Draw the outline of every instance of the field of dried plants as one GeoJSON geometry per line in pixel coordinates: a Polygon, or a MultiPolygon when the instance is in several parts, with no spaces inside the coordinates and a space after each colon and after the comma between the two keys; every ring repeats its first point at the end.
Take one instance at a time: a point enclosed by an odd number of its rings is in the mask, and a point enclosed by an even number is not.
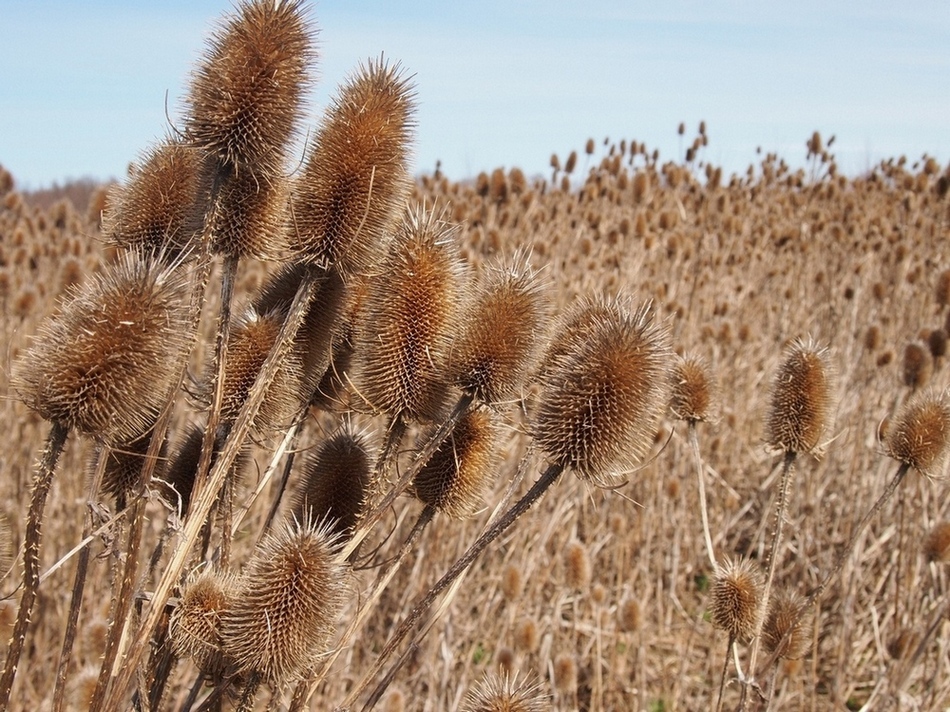
{"type": "Polygon", "coordinates": [[[515,167],[457,182],[438,173],[412,178],[413,94],[398,67],[370,60],[336,94],[297,171],[288,177],[313,55],[306,7],[246,1],[225,18],[192,82],[180,135],[144,151],[122,184],[74,191],[71,198],[22,193],[0,168],[0,309],[6,360],[0,374],[0,418],[8,445],[0,451],[0,637],[6,644],[0,703],[12,710],[354,709],[409,710],[935,710],[950,707],[950,519],[943,480],[950,425],[946,356],[950,321],[950,170],[930,158],[889,160],[856,177],[837,172],[833,139],[807,138],[803,170],[766,154],[743,175],[728,175],[707,161],[707,128],[701,124],[682,160],[665,160],[638,140],[594,139],[569,156],[552,156],[550,176],[528,177],[515,167]]]}

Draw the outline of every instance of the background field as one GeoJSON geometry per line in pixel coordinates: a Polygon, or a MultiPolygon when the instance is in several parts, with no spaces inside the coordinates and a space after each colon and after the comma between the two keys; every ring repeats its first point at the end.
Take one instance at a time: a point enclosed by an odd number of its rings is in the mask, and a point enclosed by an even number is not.
{"type": "MultiPolygon", "coordinates": [[[[916,388],[947,386],[945,355],[950,287],[945,245],[950,232],[949,170],[932,160],[892,159],[859,176],[838,175],[831,148],[813,144],[805,169],[790,171],[782,157],[766,155],[744,175],[728,176],[706,162],[703,136],[688,126],[689,161],[659,162],[639,143],[601,138],[579,149],[571,174],[552,168],[551,177],[527,178],[517,169],[502,169],[463,183],[428,174],[415,182],[414,199],[447,209],[466,260],[477,273],[489,259],[525,247],[551,286],[559,313],[581,294],[623,292],[652,303],[671,329],[675,349],[706,357],[719,385],[714,419],[698,426],[717,556],[743,555],[765,561],[781,457],[762,445],[771,377],[791,339],[809,335],[829,347],[838,375],[834,425],[822,459],[802,458],[795,472],[776,586],[809,594],[898,466],[882,454],[878,430],[916,388]]],[[[393,681],[381,709],[454,710],[469,687],[492,669],[538,676],[557,710],[699,710],[713,707],[727,640],[706,618],[711,571],[703,548],[696,479],[683,423],[665,418],[649,460],[615,491],[601,491],[569,475],[479,560],[445,613],[393,681]]],[[[813,710],[884,708],[935,710],[950,704],[946,563],[927,561],[923,545],[932,528],[949,517],[945,483],[912,474],[870,527],[820,606],[806,658],[780,665],[774,709],[813,710]]],[[[99,218],[106,194],[95,186],[74,186],[63,194],[22,195],[5,172],[0,183],[0,305],[5,355],[0,378],[0,414],[5,446],[0,449],[0,509],[10,524],[9,544],[14,552],[22,541],[32,470],[48,426],[9,391],[10,366],[66,287],[88,278],[112,253],[100,243],[99,218]]],[[[363,634],[345,650],[314,698],[311,709],[330,709],[367,668],[401,614],[465,548],[479,530],[531,443],[524,433],[536,401],[532,388],[503,412],[508,429],[494,489],[481,515],[462,523],[436,518],[388,589],[363,634]]],[[[73,573],[70,563],[44,582],[14,697],[18,709],[42,709],[48,703],[73,573]]],[[[78,542],[92,445],[72,436],[54,482],[44,530],[43,570],[78,542]]],[[[77,710],[91,671],[94,679],[107,623],[112,560],[102,539],[95,546],[71,683],[77,710]]],[[[385,558],[411,526],[421,505],[404,496],[383,523],[394,531],[377,556],[385,558]]],[[[246,561],[270,499],[268,485],[235,542],[235,561],[246,561]]],[[[300,443],[316,446],[348,413],[341,407],[332,412],[312,411],[300,443]]],[[[0,583],[0,639],[6,639],[16,611],[17,566],[0,583]]],[[[244,477],[238,503],[250,496],[278,439],[261,441],[244,477]]],[[[165,708],[177,709],[196,676],[192,663],[182,660],[172,677],[165,708]]],[[[242,263],[237,300],[244,305],[271,269],[267,264],[242,263]]],[[[168,519],[158,499],[149,504],[148,552],[168,519]]],[[[374,571],[352,572],[348,616],[374,571]]],[[[356,423],[377,434],[383,422],[359,415],[356,423]]],[[[734,706],[738,687],[726,690],[726,707],[734,706]]],[[[535,453],[527,481],[544,463],[535,453]]],[[[183,398],[179,423],[193,405],[183,398]]]]}

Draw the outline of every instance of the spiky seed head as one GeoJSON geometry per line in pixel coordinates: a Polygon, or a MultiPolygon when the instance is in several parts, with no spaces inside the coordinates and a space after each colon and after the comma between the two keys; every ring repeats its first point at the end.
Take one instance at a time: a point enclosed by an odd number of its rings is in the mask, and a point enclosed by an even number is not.
{"type": "Polygon", "coordinates": [[[933,527],[926,538],[924,545],[924,553],[928,562],[939,563],[945,563],[950,562],[950,522],[946,521],[942,521],[933,527]]]}
{"type": "Polygon", "coordinates": [[[639,630],[642,620],[640,603],[634,598],[628,597],[623,600],[618,608],[617,614],[618,618],[618,626],[621,631],[628,632],[639,630]]]}
{"type": "MultiPolygon", "coordinates": [[[[200,423],[192,423],[186,427],[184,435],[172,450],[172,454],[158,483],[164,498],[172,508],[177,510],[180,504],[181,514],[187,512],[195,482],[206,426],[200,423]]],[[[229,471],[228,475],[235,483],[239,482],[241,475],[250,460],[247,450],[242,450],[229,471]]],[[[219,452],[216,446],[212,453],[211,466],[213,467],[219,452]]]]}
{"type": "MultiPolygon", "coordinates": [[[[294,347],[299,356],[302,367],[302,394],[308,399],[314,392],[327,372],[332,352],[331,345],[341,331],[341,317],[347,306],[348,289],[338,270],[329,269],[319,285],[295,337],[294,347]]],[[[268,280],[260,294],[255,299],[253,305],[256,312],[262,315],[274,312],[286,315],[303,278],[310,267],[302,263],[295,263],[281,269],[268,280]]]]}
{"type": "Polygon", "coordinates": [[[645,303],[632,313],[621,299],[585,299],[568,319],[542,367],[542,390],[540,407],[532,429],[536,444],[553,460],[573,469],[578,476],[598,482],[608,482],[615,473],[639,461],[648,452],[659,419],[668,401],[670,351],[668,329],[656,321],[651,306],[645,303]]]}
{"type": "Polygon", "coordinates": [[[215,253],[241,258],[250,257],[262,260],[277,260],[286,258],[289,250],[285,227],[288,207],[288,187],[285,178],[275,171],[260,171],[248,169],[232,176],[221,185],[217,195],[218,207],[213,213],[212,248],[215,253]]]}
{"type": "Polygon", "coordinates": [[[311,666],[319,655],[326,651],[345,600],[344,572],[342,566],[334,561],[335,541],[328,529],[303,520],[267,536],[255,552],[242,575],[242,593],[222,618],[222,638],[224,650],[234,659],[239,672],[257,672],[272,685],[279,685],[297,677],[311,666]]]}
{"type": "Polygon", "coordinates": [[[942,328],[937,328],[930,332],[927,340],[929,349],[931,354],[934,359],[939,359],[946,355],[948,342],[948,333],[942,328]]]}
{"type": "Polygon", "coordinates": [[[374,263],[374,256],[383,238],[397,226],[410,187],[408,160],[414,122],[414,92],[409,81],[402,76],[398,66],[389,66],[381,59],[364,64],[346,83],[327,111],[293,192],[292,207],[294,245],[304,260],[325,267],[335,265],[345,274],[365,272],[374,263]]]}
{"type": "Polygon", "coordinates": [[[565,580],[568,587],[577,590],[586,588],[590,583],[592,576],[592,568],[590,558],[586,547],[580,541],[572,541],[567,546],[564,559],[565,567],[565,580]]]}
{"type": "Polygon", "coordinates": [[[810,646],[813,612],[811,608],[803,610],[805,599],[794,591],[782,590],[773,593],[770,598],[768,614],[762,629],[763,643],[765,650],[771,654],[779,650],[778,657],[785,659],[798,660],[805,656],[810,646]],[[779,644],[786,635],[788,636],[779,649],[779,644]]]}
{"type": "Polygon", "coordinates": [[[540,642],[540,634],[537,623],[532,619],[528,618],[519,622],[515,630],[514,638],[516,647],[521,650],[527,652],[532,652],[536,650],[540,642]]]}
{"type": "MultiPolygon", "coordinates": [[[[134,491],[140,479],[142,470],[151,441],[151,431],[128,443],[116,444],[109,448],[101,485],[101,491],[116,498],[123,499],[134,491]]],[[[164,447],[163,446],[152,477],[163,478],[164,447]]]]}
{"type": "Polygon", "coordinates": [[[227,572],[204,568],[200,573],[191,577],[185,586],[169,622],[170,640],[174,650],[179,656],[191,658],[203,673],[214,676],[222,674],[231,664],[222,647],[221,629],[222,618],[242,593],[236,576],[227,572]]]}
{"type": "Polygon", "coordinates": [[[462,707],[462,712],[545,712],[551,709],[549,700],[543,692],[540,681],[527,677],[519,680],[517,673],[513,676],[490,672],[467,695],[462,707]]]}
{"type": "Polygon", "coordinates": [[[554,684],[557,689],[564,693],[572,693],[575,689],[577,685],[577,664],[574,656],[569,653],[561,653],[555,658],[553,669],[554,684]]]}
{"type": "Polygon", "coordinates": [[[464,519],[472,515],[483,503],[483,494],[490,485],[494,470],[496,446],[498,438],[498,428],[492,413],[486,408],[473,408],[462,416],[451,433],[416,476],[413,483],[413,492],[420,500],[453,519],[464,519]]]}
{"type": "Polygon", "coordinates": [[[294,508],[295,516],[301,520],[308,518],[314,521],[326,520],[333,532],[345,537],[351,534],[356,524],[363,505],[374,458],[366,437],[351,426],[345,426],[341,430],[323,442],[312,457],[308,458],[304,465],[303,484],[296,495],[294,508]]]}
{"type": "Polygon", "coordinates": [[[891,457],[917,470],[925,475],[934,476],[941,473],[946,459],[950,437],[950,398],[947,391],[928,390],[921,393],[910,400],[896,415],[887,430],[884,442],[885,451],[891,457]]]}
{"type": "Polygon", "coordinates": [[[505,568],[502,575],[501,584],[501,589],[506,599],[513,601],[517,599],[521,596],[524,586],[524,580],[521,568],[513,564],[509,564],[505,568]]]}
{"type": "Polygon", "coordinates": [[[524,255],[519,255],[512,263],[490,269],[487,283],[467,315],[461,336],[454,347],[450,365],[453,380],[461,389],[473,393],[478,400],[487,403],[498,403],[514,397],[535,365],[545,339],[549,311],[546,292],[542,288],[537,273],[531,270],[524,255]]]}
{"type": "MultiPolygon", "coordinates": [[[[260,370],[278,337],[283,322],[278,312],[261,316],[249,309],[232,327],[226,357],[221,416],[223,423],[235,419],[247,398],[260,370]]],[[[254,422],[255,428],[261,431],[275,430],[288,423],[295,410],[300,404],[300,374],[301,368],[298,355],[291,351],[285,358],[265,397],[254,422]]]]}
{"type": "Polygon", "coordinates": [[[770,406],[766,422],[767,440],[770,446],[783,451],[802,454],[815,452],[819,447],[822,435],[827,431],[833,407],[832,395],[834,376],[827,349],[816,345],[813,341],[797,339],[786,349],[783,360],[773,380],[770,406]]]}
{"type": "Polygon", "coordinates": [[[928,349],[923,344],[916,342],[907,343],[903,353],[902,370],[903,383],[914,391],[926,386],[932,374],[933,368],[932,359],[928,349]]]}
{"type": "Polygon", "coordinates": [[[713,384],[707,363],[699,356],[689,354],[676,358],[672,373],[672,392],[670,404],[673,415],[678,419],[688,421],[704,421],[709,417],[713,396],[713,384]]]}
{"type": "Polygon", "coordinates": [[[13,386],[25,403],[45,418],[108,442],[130,442],[147,430],[165,402],[172,380],[178,377],[180,366],[192,339],[182,276],[149,258],[129,252],[69,294],[59,310],[40,325],[37,336],[14,368],[13,386]]]}
{"type": "Polygon", "coordinates": [[[162,253],[171,260],[193,247],[202,229],[203,211],[200,206],[204,191],[201,180],[201,156],[198,150],[176,139],[169,139],[154,147],[133,170],[126,183],[111,189],[103,216],[102,231],[108,243],[125,248],[136,248],[155,253],[162,253]]]}
{"type": "Polygon", "coordinates": [[[356,390],[373,409],[391,415],[400,414],[409,418],[428,420],[436,419],[444,407],[446,388],[446,359],[457,327],[463,293],[462,265],[457,256],[454,240],[454,230],[435,213],[419,208],[409,212],[393,242],[378,279],[371,289],[356,347],[361,363],[356,375],[356,390]]]}
{"type": "Polygon", "coordinates": [[[715,570],[711,591],[711,618],[714,625],[728,633],[731,638],[740,641],[747,641],[754,635],[760,624],[763,611],[761,606],[764,587],[762,575],[756,563],[748,559],[738,558],[727,560],[715,570]]]}
{"type": "Polygon", "coordinates": [[[213,36],[204,60],[194,73],[187,101],[186,135],[189,142],[210,154],[227,173],[240,174],[247,167],[262,163],[279,170],[286,150],[296,130],[305,96],[310,84],[309,72],[314,54],[313,43],[301,0],[243,0],[213,36]]]}

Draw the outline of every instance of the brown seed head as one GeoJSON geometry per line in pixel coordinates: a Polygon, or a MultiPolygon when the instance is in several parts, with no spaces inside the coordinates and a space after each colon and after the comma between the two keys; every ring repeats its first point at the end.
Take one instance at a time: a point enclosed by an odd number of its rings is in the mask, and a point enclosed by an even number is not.
{"type": "Polygon", "coordinates": [[[205,150],[229,174],[239,174],[249,167],[263,163],[279,170],[283,162],[284,154],[295,133],[304,99],[310,83],[309,72],[314,53],[311,33],[307,26],[303,3],[299,0],[243,0],[213,37],[205,58],[194,73],[187,103],[186,134],[190,143],[205,150]]]}
{"type": "Polygon", "coordinates": [[[935,291],[935,295],[936,303],[941,307],[947,306],[950,302],[950,269],[941,272],[938,276],[935,291]]]}
{"type": "Polygon", "coordinates": [[[355,351],[363,361],[356,378],[356,390],[375,410],[392,415],[402,414],[407,417],[426,420],[437,418],[445,400],[446,360],[458,320],[462,295],[461,264],[457,257],[453,237],[454,230],[433,213],[419,209],[409,213],[396,238],[368,301],[355,351]]]}
{"type": "Polygon", "coordinates": [[[799,616],[805,601],[801,596],[792,591],[783,590],[773,593],[770,598],[768,614],[762,630],[763,642],[766,652],[773,653],[779,649],[778,657],[785,659],[800,659],[807,653],[811,642],[811,631],[813,612],[810,608],[806,610],[799,616]],[[787,633],[788,637],[778,649],[779,643],[787,633]]]}
{"type": "Polygon", "coordinates": [[[619,300],[585,299],[561,329],[561,335],[549,352],[542,369],[542,393],[540,407],[532,430],[536,444],[553,460],[573,469],[578,476],[600,482],[608,481],[614,474],[640,460],[649,449],[657,423],[668,400],[669,388],[668,371],[671,353],[667,328],[657,323],[649,305],[643,305],[633,313],[619,300]]]}
{"type": "Polygon", "coordinates": [[[932,374],[933,368],[932,359],[928,349],[918,342],[911,342],[905,346],[902,365],[902,375],[904,384],[910,388],[916,390],[926,386],[932,374]]]}
{"type": "MultiPolygon", "coordinates": [[[[133,492],[139,482],[146,455],[151,441],[151,431],[128,443],[115,445],[109,449],[101,486],[103,492],[117,498],[124,498],[133,492]]],[[[164,446],[159,455],[159,459],[152,477],[163,478],[164,446]]]]}
{"type": "Polygon", "coordinates": [[[524,581],[521,568],[513,564],[510,564],[506,566],[502,576],[501,587],[503,593],[506,599],[513,601],[520,597],[523,591],[524,581]]]}
{"type": "Polygon", "coordinates": [[[206,569],[191,578],[185,586],[169,622],[170,642],[178,655],[191,657],[202,672],[209,675],[221,675],[229,666],[229,661],[222,648],[221,629],[222,616],[233,606],[238,597],[244,595],[239,590],[237,577],[225,572],[206,569]]]}
{"type": "Polygon", "coordinates": [[[623,600],[618,608],[618,626],[621,631],[630,632],[639,630],[642,621],[640,604],[636,599],[627,597],[623,600]]]}
{"type": "Polygon", "coordinates": [[[904,406],[893,420],[887,430],[884,443],[885,450],[889,456],[929,476],[934,476],[941,472],[946,458],[950,436],[950,400],[946,391],[925,391],[915,397],[904,406]]]}
{"type": "Polygon", "coordinates": [[[580,541],[573,541],[568,544],[565,553],[565,581],[568,587],[576,590],[585,589],[590,583],[592,576],[592,565],[586,548],[580,541]]]}
{"type": "Polygon", "coordinates": [[[214,221],[212,233],[212,250],[216,253],[240,258],[249,257],[264,260],[279,260],[287,257],[289,248],[285,228],[288,212],[288,188],[286,180],[276,171],[256,171],[248,169],[232,176],[220,186],[217,196],[218,206],[214,213],[214,221]]]}
{"type": "Polygon", "coordinates": [[[560,691],[564,693],[572,693],[575,689],[577,685],[577,665],[574,657],[568,653],[561,653],[554,659],[553,674],[555,687],[560,691]]]}
{"type": "Polygon", "coordinates": [[[704,359],[693,354],[677,358],[673,365],[671,407],[674,417],[688,421],[702,421],[708,418],[713,395],[713,386],[708,367],[704,359]]]}
{"type": "Polygon", "coordinates": [[[171,381],[178,376],[180,364],[190,343],[190,323],[181,275],[137,254],[129,253],[70,293],[57,312],[40,325],[36,339],[15,366],[13,384],[23,401],[43,417],[106,441],[131,441],[146,431],[164,404],[171,381]]]}
{"type": "Polygon", "coordinates": [[[256,551],[242,575],[242,591],[222,618],[222,640],[224,649],[234,660],[239,672],[257,672],[271,684],[280,685],[298,676],[312,665],[317,657],[327,649],[345,600],[344,573],[342,567],[333,560],[334,539],[326,528],[319,528],[305,520],[268,535],[256,551]]]}
{"type": "Polygon", "coordinates": [[[715,572],[711,590],[711,615],[713,624],[718,628],[724,630],[735,640],[746,641],[754,635],[760,623],[762,612],[760,604],[764,586],[761,573],[757,565],[751,560],[739,558],[726,560],[715,572]]]}
{"type": "Polygon", "coordinates": [[[928,562],[941,563],[945,563],[950,562],[950,522],[944,521],[934,526],[929,533],[924,544],[924,553],[928,562]]]}
{"type": "Polygon", "coordinates": [[[517,675],[489,673],[466,697],[462,707],[462,712],[545,712],[551,709],[549,700],[542,690],[540,682],[527,677],[519,681],[517,675]]]}
{"type": "Polygon", "coordinates": [[[473,307],[467,316],[462,335],[455,345],[451,359],[452,380],[463,390],[473,393],[478,400],[488,403],[497,403],[514,397],[535,365],[544,342],[548,316],[547,294],[542,290],[537,274],[531,270],[524,256],[520,256],[511,264],[492,269],[487,284],[477,297],[473,307]]]}
{"type": "Polygon", "coordinates": [[[483,494],[490,485],[494,470],[496,445],[498,440],[498,428],[491,412],[485,408],[473,408],[463,415],[449,436],[427,462],[413,481],[413,492],[417,498],[453,519],[465,519],[472,515],[483,503],[483,494]]]}
{"type": "Polygon", "coordinates": [[[326,520],[331,530],[336,534],[347,537],[352,533],[362,507],[374,458],[364,435],[349,426],[345,427],[323,442],[312,457],[308,458],[304,465],[303,484],[296,496],[294,510],[297,519],[302,520],[308,517],[313,521],[326,520]]]}
{"type": "Polygon", "coordinates": [[[773,381],[771,400],[766,426],[768,444],[785,452],[814,453],[819,446],[821,438],[828,426],[832,410],[833,372],[830,364],[828,350],[809,341],[795,340],[786,350],[783,361],[773,381]]]}
{"type": "Polygon", "coordinates": [[[133,170],[125,185],[118,185],[111,190],[103,217],[102,232],[108,243],[125,248],[138,248],[155,253],[163,251],[167,258],[174,259],[181,251],[193,248],[202,228],[203,216],[199,200],[203,193],[201,182],[201,156],[198,150],[176,140],[166,140],[151,150],[133,170]]]}
{"type": "Polygon", "coordinates": [[[536,650],[540,642],[540,635],[538,627],[534,620],[529,618],[521,621],[515,629],[514,638],[516,647],[521,650],[527,652],[532,652],[536,650]]]}
{"type": "Polygon", "coordinates": [[[946,355],[948,342],[948,333],[942,328],[937,328],[930,332],[927,340],[930,352],[934,359],[940,358],[946,355]]]}
{"type": "MultiPolygon", "coordinates": [[[[278,312],[262,316],[249,309],[232,327],[228,347],[224,380],[221,416],[223,423],[235,419],[248,396],[257,376],[277,338],[283,321],[278,312]]],[[[285,359],[266,395],[254,422],[257,429],[261,431],[275,430],[288,423],[294,411],[300,404],[300,364],[298,355],[291,351],[285,359]]]]}
{"type": "Polygon", "coordinates": [[[402,77],[398,67],[389,67],[382,59],[365,64],[346,84],[323,120],[292,197],[293,238],[295,247],[306,261],[322,266],[336,265],[344,274],[366,271],[372,265],[379,245],[398,223],[409,189],[408,156],[414,121],[414,92],[408,80],[402,77]]]}
{"type": "MultiPolygon", "coordinates": [[[[181,441],[177,442],[159,483],[162,496],[171,507],[176,510],[180,507],[181,513],[187,512],[195,482],[205,429],[205,424],[193,423],[187,427],[181,441]]],[[[242,451],[228,473],[228,477],[233,478],[236,483],[250,460],[246,451],[242,451]]],[[[217,447],[212,453],[211,466],[213,467],[218,455],[217,447]]]]}

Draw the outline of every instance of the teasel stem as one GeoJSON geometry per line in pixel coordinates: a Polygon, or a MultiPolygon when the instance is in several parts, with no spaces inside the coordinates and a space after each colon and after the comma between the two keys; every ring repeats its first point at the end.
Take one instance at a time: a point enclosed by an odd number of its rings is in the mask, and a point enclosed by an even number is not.
{"type": "Polygon", "coordinates": [[[497,522],[472,544],[469,548],[413,608],[390,638],[371,669],[349,695],[341,706],[345,708],[351,707],[356,700],[380,671],[402,640],[407,635],[426,612],[438,596],[461,575],[494,540],[514,524],[518,518],[530,509],[566,469],[562,463],[557,462],[550,465],[523,497],[510,508],[497,522]]]}
{"type": "Polygon", "coordinates": [[[255,698],[261,682],[261,677],[259,673],[255,672],[250,677],[244,688],[239,704],[235,712],[250,712],[253,708],[255,698]]]}
{"type": "Polygon", "coordinates": [[[148,646],[151,634],[157,625],[163,609],[187,562],[191,549],[200,533],[203,523],[216,499],[225,477],[239,454],[269,387],[278,373],[285,355],[292,346],[294,336],[301,323],[318,284],[325,272],[318,268],[311,268],[302,280],[277,339],[239,413],[219,456],[204,483],[197,485],[179,542],[144,614],[139,630],[129,648],[122,667],[104,707],[105,710],[119,710],[122,699],[148,646]]]}
{"type": "Polygon", "coordinates": [[[893,495],[911,467],[910,463],[902,462],[894,476],[873,506],[857,524],[851,537],[837,557],[833,566],[801,607],[798,615],[786,633],[777,643],[776,649],[763,666],[763,670],[768,671],[776,662],[783,647],[798,621],[806,611],[818,602],[831,581],[835,579],[840,572],[845,562],[849,558],[858,539],[871,519],[875,517],[882,507],[893,495]]]}
{"type": "MultiPolygon", "coordinates": [[[[783,460],[781,479],[778,501],[776,505],[776,522],[769,552],[768,567],[760,605],[762,611],[755,631],[750,655],[749,670],[754,672],[761,640],[761,630],[766,618],[765,613],[768,609],[772,584],[776,567],[781,542],[788,497],[788,491],[797,453],[791,450],[786,450],[783,460]]],[[[743,689],[740,699],[740,710],[744,710],[747,697],[747,686],[743,685],[743,689]]]]}
{"type": "MultiPolygon", "coordinates": [[[[77,563],[63,643],[58,665],[52,704],[52,712],[61,712],[64,702],[66,681],[81,608],[90,555],[90,547],[86,546],[80,551],[77,563]]],[[[99,492],[111,449],[105,446],[100,449],[92,481],[89,488],[89,496],[82,534],[83,541],[89,536],[95,527],[95,508],[97,504],[99,492]]]]}
{"type": "Polygon", "coordinates": [[[726,676],[728,671],[730,655],[734,647],[735,637],[730,634],[727,645],[727,650],[721,673],[716,708],[716,712],[720,712],[722,708],[722,702],[726,676]]]}
{"type": "Polygon", "coordinates": [[[46,501],[57,462],[67,439],[68,429],[62,422],[54,421],[49,432],[45,449],[34,478],[25,536],[23,591],[3,672],[0,678],[0,709],[7,709],[15,677],[18,667],[39,585],[39,552],[42,536],[41,526],[46,501]]]}
{"type": "Polygon", "coordinates": [[[696,421],[691,419],[687,423],[689,440],[696,464],[698,479],[698,489],[704,537],[709,560],[714,570],[718,567],[708,520],[708,510],[705,486],[704,467],[698,441],[696,429],[696,421]]]}

